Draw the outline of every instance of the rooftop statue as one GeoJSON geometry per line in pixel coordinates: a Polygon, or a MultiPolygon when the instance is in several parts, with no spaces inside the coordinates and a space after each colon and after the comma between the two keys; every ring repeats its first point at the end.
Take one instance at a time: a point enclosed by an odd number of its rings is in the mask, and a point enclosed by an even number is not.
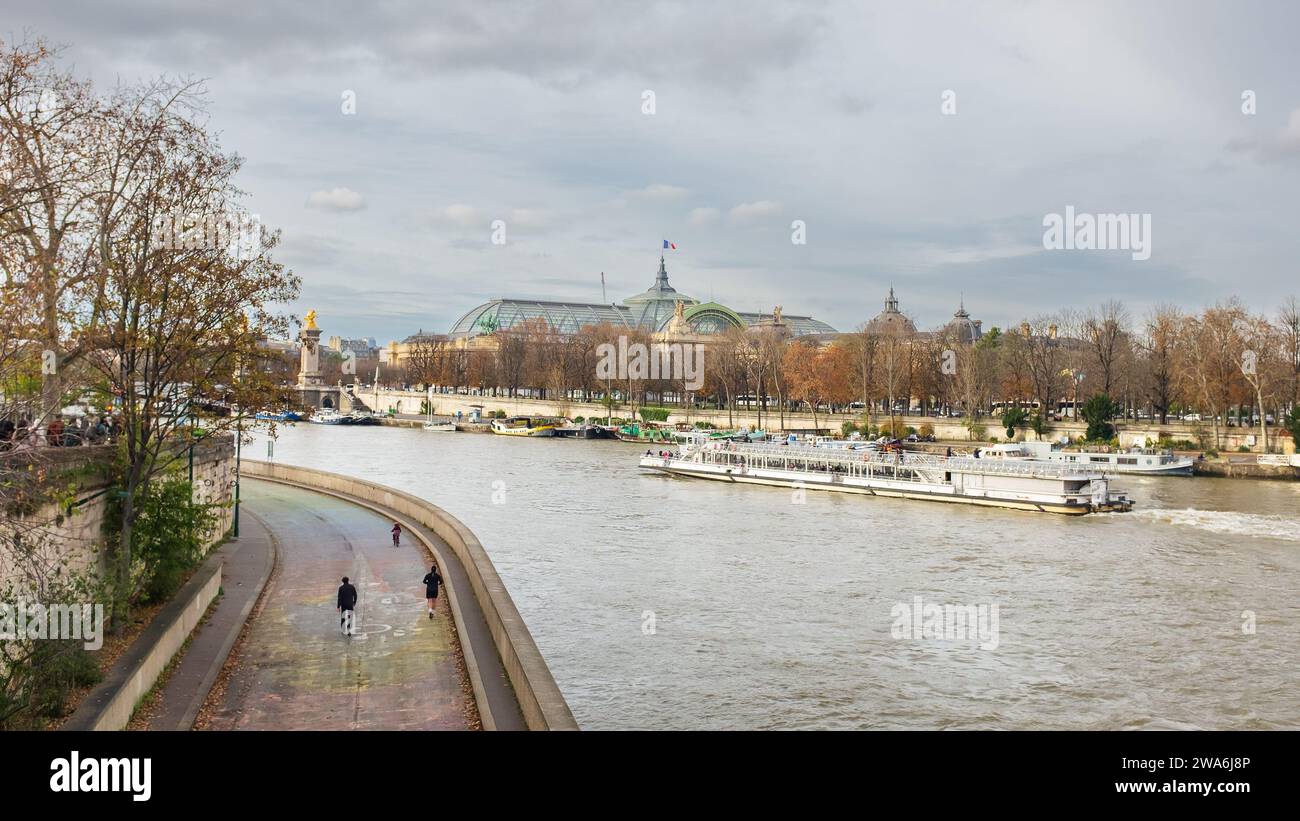
{"type": "Polygon", "coordinates": [[[313,309],[308,311],[304,317],[304,328],[307,330],[319,330],[319,329],[316,323],[317,312],[313,309]]]}

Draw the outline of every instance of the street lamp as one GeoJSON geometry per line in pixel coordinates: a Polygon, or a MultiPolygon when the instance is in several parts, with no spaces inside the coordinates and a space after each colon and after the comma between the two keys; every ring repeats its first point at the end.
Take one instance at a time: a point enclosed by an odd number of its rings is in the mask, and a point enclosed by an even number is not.
{"type": "Polygon", "coordinates": [[[236,424],[236,468],[234,492],[233,533],[233,538],[239,539],[239,531],[240,491],[242,431],[242,407],[237,411],[236,424]]]}

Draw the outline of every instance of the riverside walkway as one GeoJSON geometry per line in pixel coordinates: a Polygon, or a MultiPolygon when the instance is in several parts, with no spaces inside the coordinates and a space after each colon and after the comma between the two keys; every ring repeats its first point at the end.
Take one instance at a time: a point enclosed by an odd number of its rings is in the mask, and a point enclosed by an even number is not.
{"type": "MultiPolygon", "coordinates": [[[[458,650],[456,630],[445,594],[440,596],[434,619],[427,618],[422,580],[431,562],[410,529],[403,534],[401,547],[393,547],[389,533],[393,520],[365,506],[328,494],[284,484],[245,478],[241,503],[256,540],[263,525],[276,545],[276,568],[239,644],[228,660],[220,683],[207,702],[199,725],[212,729],[360,729],[465,730],[479,726],[475,700],[458,650]],[[358,591],[356,636],[342,636],[334,601],[342,576],[348,576],[358,591]]],[[[479,673],[488,685],[496,729],[523,729],[523,720],[494,655],[479,651],[479,673]]],[[[464,571],[453,558],[438,564],[441,574],[455,585],[464,571]]],[[[482,618],[467,590],[459,600],[467,622],[482,618]]],[[[418,531],[438,547],[440,539],[403,520],[403,527],[418,531]]]]}

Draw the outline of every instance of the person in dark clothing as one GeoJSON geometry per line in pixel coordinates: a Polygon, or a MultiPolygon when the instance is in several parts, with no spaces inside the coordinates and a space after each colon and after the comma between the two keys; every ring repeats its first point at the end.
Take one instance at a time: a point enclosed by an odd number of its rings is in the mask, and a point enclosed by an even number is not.
{"type": "Polygon", "coordinates": [[[358,599],[358,595],[355,587],[349,583],[349,577],[342,577],[342,585],[338,588],[337,607],[340,614],[340,628],[344,635],[350,636],[354,634],[355,628],[355,617],[354,610],[358,599]]]}
{"type": "Polygon", "coordinates": [[[423,582],[426,586],[426,597],[428,609],[428,618],[433,619],[438,593],[438,588],[443,579],[438,572],[435,564],[424,578],[423,582]]]}
{"type": "Polygon", "coordinates": [[[46,432],[48,446],[58,447],[64,445],[64,436],[65,426],[61,417],[57,417],[48,424],[46,432]]]}
{"type": "Polygon", "coordinates": [[[13,447],[16,428],[14,422],[8,419],[0,420],[0,450],[8,450],[13,447]]]}
{"type": "Polygon", "coordinates": [[[402,529],[399,523],[395,522],[391,530],[392,539],[394,547],[399,546],[402,529]]]}

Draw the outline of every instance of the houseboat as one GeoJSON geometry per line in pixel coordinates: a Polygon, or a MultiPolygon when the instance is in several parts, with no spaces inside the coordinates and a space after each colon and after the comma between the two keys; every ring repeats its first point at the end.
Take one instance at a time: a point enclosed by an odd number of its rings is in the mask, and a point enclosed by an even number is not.
{"type": "Polygon", "coordinates": [[[496,419],[492,421],[491,429],[494,434],[513,436],[544,437],[554,436],[557,423],[554,419],[525,416],[513,416],[502,419],[496,419]]]}

